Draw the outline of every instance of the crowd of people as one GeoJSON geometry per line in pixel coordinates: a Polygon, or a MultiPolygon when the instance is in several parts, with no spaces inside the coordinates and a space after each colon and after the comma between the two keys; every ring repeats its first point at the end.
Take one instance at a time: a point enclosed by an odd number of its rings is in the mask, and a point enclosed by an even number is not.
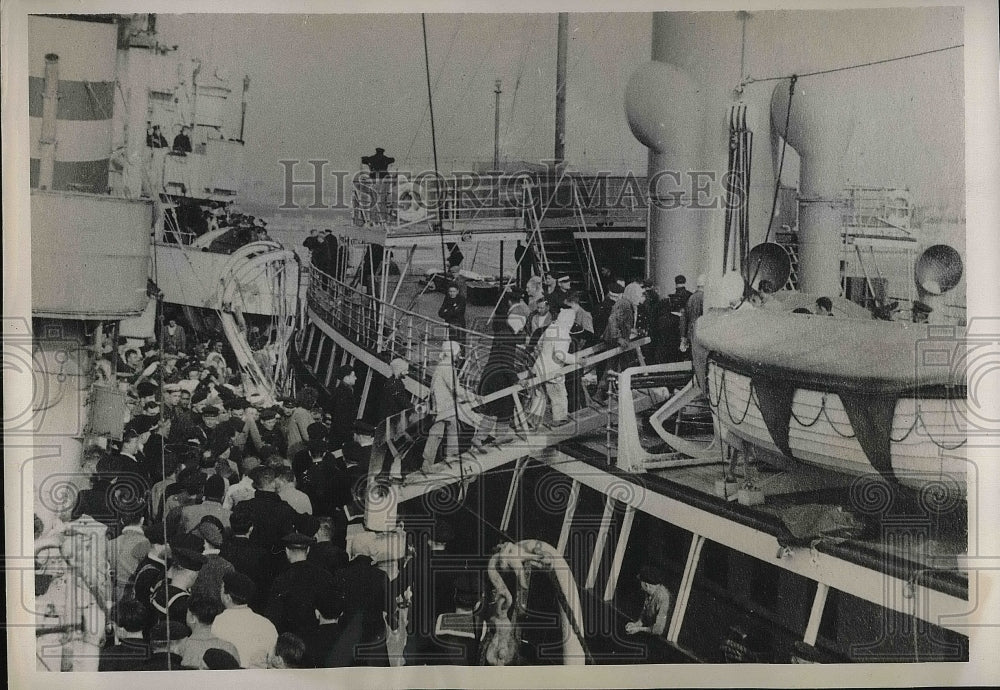
{"type": "Polygon", "coordinates": [[[410,594],[401,593],[399,569],[348,551],[348,523],[362,513],[359,496],[367,476],[372,427],[358,420],[353,369],[341,367],[328,405],[319,405],[317,391],[309,386],[271,406],[246,397],[232,355],[222,341],[202,342],[176,318],[167,317],[158,338],[147,342],[105,339],[97,358],[98,385],[117,387],[128,401],[128,420],[117,434],[113,429],[85,449],[82,467],[90,476],[90,487],[80,490],[73,506],[48,525],[36,524],[39,538],[58,538],[67,525],[81,519],[95,521],[106,529],[108,628],[100,651],[99,670],[320,667],[389,664],[392,634],[410,594]]]}
{"type": "Polygon", "coordinates": [[[703,311],[703,277],[699,277],[696,293],[688,292],[684,276],[677,276],[675,293],[661,299],[650,281],[627,282],[609,275],[605,287],[606,297],[593,314],[583,306],[584,296],[573,285],[569,275],[529,276],[523,287],[506,291],[491,321],[491,347],[479,375],[476,390],[464,388],[460,374],[467,334],[466,305],[458,264],[450,266],[448,285],[437,315],[449,325],[448,340],[431,375],[430,400],[433,419],[420,470],[428,472],[437,461],[444,445],[443,460],[450,464],[459,456],[461,431],[466,430],[471,452],[486,452],[486,446],[505,444],[537,428],[559,429],[570,421],[569,415],[587,405],[604,403],[609,373],[643,361],[649,364],[684,360],[694,324],[703,311]],[[631,341],[645,332],[652,340],[638,356],[632,349],[597,367],[602,374],[593,396],[584,382],[588,372],[578,368],[563,376],[558,373],[562,367],[576,363],[578,352],[597,345],[628,348],[631,341]],[[523,371],[544,380],[521,406],[517,396],[498,393],[516,385],[523,371]]]}

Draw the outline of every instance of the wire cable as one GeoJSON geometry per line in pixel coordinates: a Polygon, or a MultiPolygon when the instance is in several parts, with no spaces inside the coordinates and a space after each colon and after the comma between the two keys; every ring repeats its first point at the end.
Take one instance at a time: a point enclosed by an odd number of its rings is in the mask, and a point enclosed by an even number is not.
{"type": "Polygon", "coordinates": [[[770,81],[777,81],[787,79],[796,76],[800,78],[827,74],[879,65],[918,57],[965,47],[963,43],[901,56],[863,63],[798,74],[799,75],[775,76],[755,79],[751,77],[746,78],[742,84],[749,84],[770,81]]]}

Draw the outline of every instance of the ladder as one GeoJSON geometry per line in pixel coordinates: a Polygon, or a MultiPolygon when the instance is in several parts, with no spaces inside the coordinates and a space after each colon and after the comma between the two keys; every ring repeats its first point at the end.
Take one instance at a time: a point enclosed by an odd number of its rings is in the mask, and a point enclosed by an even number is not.
{"type": "Polygon", "coordinates": [[[788,255],[790,262],[790,271],[788,280],[783,288],[791,290],[797,290],[799,286],[798,236],[796,231],[785,229],[788,226],[783,226],[783,230],[777,232],[775,236],[777,243],[782,246],[788,255]]]}

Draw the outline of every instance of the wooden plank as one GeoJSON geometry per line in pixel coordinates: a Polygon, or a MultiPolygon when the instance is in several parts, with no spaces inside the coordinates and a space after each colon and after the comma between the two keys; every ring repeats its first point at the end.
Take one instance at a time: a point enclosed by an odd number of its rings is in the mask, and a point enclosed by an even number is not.
{"type": "Polygon", "coordinates": [[[598,571],[604,552],[606,543],[612,520],[615,502],[615,499],[607,494],[605,502],[604,510],[595,545],[593,555],[591,559],[585,583],[585,589],[593,589],[597,577],[598,571]]]}
{"type": "Polygon", "coordinates": [[[817,583],[817,588],[803,640],[807,645],[814,646],[816,643],[817,637],[829,590],[829,586],[823,583],[817,583]]]}
{"type": "Polygon", "coordinates": [[[616,548],[611,572],[605,588],[603,597],[604,601],[611,601],[613,598],[630,535],[635,514],[635,509],[631,506],[626,506],[622,529],[616,548]]]}
{"type": "Polygon", "coordinates": [[[567,508],[565,513],[557,546],[557,551],[562,554],[565,554],[566,545],[567,546],[578,501],[580,489],[580,482],[573,478],[569,496],[567,500],[567,508]]]}
{"type": "Polygon", "coordinates": [[[705,539],[699,535],[693,533],[688,556],[677,595],[676,601],[667,633],[667,641],[677,643],[686,610],[690,597],[701,552],[705,539]]]}

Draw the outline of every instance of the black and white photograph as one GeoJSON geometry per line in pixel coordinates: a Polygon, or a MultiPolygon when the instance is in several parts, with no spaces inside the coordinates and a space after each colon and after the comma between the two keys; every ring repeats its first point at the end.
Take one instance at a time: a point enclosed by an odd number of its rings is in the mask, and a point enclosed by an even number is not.
{"type": "Polygon", "coordinates": [[[3,5],[4,442],[8,652],[11,688],[185,683],[182,671],[230,671],[206,682],[359,687],[569,687],[946,685],[1000,682],[996,454],[1000,352],[998,7],[971,0],[961,3],[668,4],[434,5],[16,2],[3,5]]]}

